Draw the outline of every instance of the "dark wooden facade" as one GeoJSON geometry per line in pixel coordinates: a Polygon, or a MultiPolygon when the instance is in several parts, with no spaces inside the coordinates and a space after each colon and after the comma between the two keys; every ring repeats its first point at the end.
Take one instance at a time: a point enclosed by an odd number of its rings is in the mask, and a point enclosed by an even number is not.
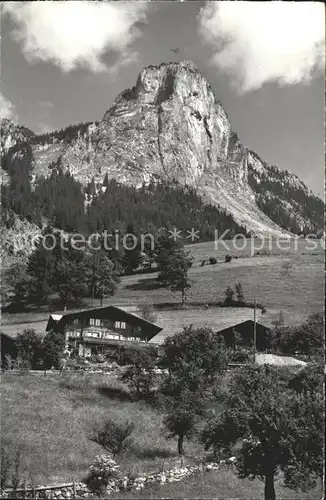
{"type": "MultiPolygon", "coordinates": [[[[248,320],[241,323],[237,324],[225,329],[218,332],[218,335],[222,335],[224,339],[226,345],[231,347],[233,342],[234,337],[233,333],[236,332],[241,338],[242,342],[244,346],[249,346],[253,345],[254,339],[254,320],[248,320]]],[[[261,324],[256,322],[256,347],[257,351],[263,352],[269,348],[269,342],[271,329],[261,324]]]]}
{"type": "Polygon", "coordinates": [[[105,348],[109,348],[123,344],[127,342],[147,342],[163,329],[162,328],[148,321],[115,306],[109,306],[105,307],[88,309],[62,315],[50,315],[46,331],[53,330],[58,331],[65,335],[67,346],[72,344],[79,347],[79,354],[83,356],[88,356],[96,352],[103,352],[105,348]]]}

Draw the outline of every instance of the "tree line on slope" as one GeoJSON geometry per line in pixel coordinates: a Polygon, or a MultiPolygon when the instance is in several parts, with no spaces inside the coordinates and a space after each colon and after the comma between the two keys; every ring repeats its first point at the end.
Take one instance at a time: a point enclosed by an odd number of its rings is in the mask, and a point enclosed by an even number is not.
{"type": "Polygon", "coordinates": [[[115,293],[121,275],[133,273],[146,258],[149,267],[155,262],[159,272],[157,280],[159,286],[169,288],[174,292],[181,292],[182,302],[186,300],[187,289],[192,285],[188,277],[188,271],[192,264],[192,259],[189,253],[184,250],[182,242],[174,242],[166,230],[158,231],[155,235],[154,246],[148,245],[142,253],[139,239],[135,247],[127,241],[134,236],[134,229],[131,225],[127,227],[129,236],[123,245],[120,238],[120,246],[109,249],[102,237],[98,236],[91,241],[91,245],[80,244],[71,237],[53,230],[49,225],[43,232],[34,250],[28,259],[27,265],[19,263],[13,265],[3,273],[3,300],[11,300],[11,307],[15,309],[38,304],[45,304],[54,295],[58,296],[61,304],[65,310],[71,304],[81,304],[84,298],[88,297],[100,299],[102,305],[103,299],[115,293]]]}

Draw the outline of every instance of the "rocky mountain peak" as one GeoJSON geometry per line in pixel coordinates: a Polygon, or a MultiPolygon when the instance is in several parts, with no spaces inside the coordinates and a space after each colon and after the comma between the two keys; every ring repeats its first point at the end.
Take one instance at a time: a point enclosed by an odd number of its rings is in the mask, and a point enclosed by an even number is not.
{"type": "Polygon", "coordinates": [[[200,92],[207,87],[207,83],[193,63],[189,61],[184,61],[179,63],[163,63],[158,66],[149,66],[141,70],[135,88],[135,92],[138,99],[144,103],[158,105],[167,100],[174,94],[182,99],[196,90],[200,92]]]}
{"type": "MultiPolygon", "coordinates": [[[[65,131],[54,132],[47,137],[33,137],[34,175],[49,175],[54,164],[68,171],[85,186],[93,177],[100,186],[105,175],[136,187],[155,179],[176,180],[183,184],[194,186],[206,201],[219,206],[231,214],[237,223],[256,233],[267,232],[274,234],[285,233],[257,206],[258,200],[262,207],[261,195],[257,198],[255,190],[261,179],[255,180],[258,174],[268,177],[275,174],[253,152],[246,149],[232,129],[227,115],[208,82],[191,61],[165,63],[141,69],[134,86],[121,92],[99,122],[68,127],[65,131]]],[[[298,211],[297,205],[293,204],[293,214],[298,211]]],[[[285,182],[294,182],[290,177],[285,182]]],[[[278,189],[276,181],[273,188],[278,189]]]]}

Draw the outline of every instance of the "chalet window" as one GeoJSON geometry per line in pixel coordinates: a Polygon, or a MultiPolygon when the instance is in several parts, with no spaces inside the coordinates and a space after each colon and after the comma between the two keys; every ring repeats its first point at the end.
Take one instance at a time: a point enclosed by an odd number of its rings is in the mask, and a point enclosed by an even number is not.
{"type": "Polygon", "coordinates": [[[100,327],[101,325],[101,320],[100,319],[96,319],[95,322],[95,326],[96,326],[100,327]]]}
{"type": "Polygon", "coordinates": [[[89,324],[90,326],[94,326],[95,324],[95,319],[94,318],[90,318],[89,320],[89,324]]]}
{"type": "Polygon", "coordinates": [[[119,321],[115,321],[115,328],[120,329],[126,329],[126,323],[124,322],[119,321]]]}

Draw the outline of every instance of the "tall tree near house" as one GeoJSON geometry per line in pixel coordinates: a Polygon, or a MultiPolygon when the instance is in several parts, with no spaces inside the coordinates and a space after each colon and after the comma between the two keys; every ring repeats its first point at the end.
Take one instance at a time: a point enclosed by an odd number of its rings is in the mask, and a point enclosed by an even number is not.
{"type": "Polygon", "coordinates": [[[176,380],[182,381],[181,386],[186,387],[194,392],[198,390],[203,389],[205,384],[213,381],[215,377],[223,375],[227,367],[227,351],[223,342],[208,328],[194,328],[191,326],[183,328],[183,331],[167,338],[162,346],[162,354],[160,364],[163,369],[168,369],[170,376],[175,376],[176,380]]]}
{"type": "Polygon", "coordinates": [[[217,339],[211,330],[204,328],[194,329],[190,326],[180,333],[166,339],[163,345],[163,352],[161,356],[160,367],[168,369],[169,375],[162,383],[160,389],[161,393],[164,397],[168,411],[164,419],[164,425],[169,433],[168,437],[178,436],[178,454],[183,455],[183,448],[184,438],[190,438],[196,427],[197,415],[203,414],[205,391],[209,384],[213,383],[215,378],[225,372],[227,364],[227,354],[224,344],[217,339]]]}
{"type": "Polygon", "coordinates": [[[240,478],[260,478],[265,484],[264,500],[276,500],[274,481],[279,472],[283,472],[285,484],[289,488],[306,490],[315,486],[323,474],[323,451],[324,411],[322,391],[300,393],[285,387],[281,382],[279,371],[269,366],[263,367],[249,367],[237,370],[231,378],[225,409],[218,417],[209,421],[202,434],[202,439],[206,449],[212,448],[216,451],[229,451],[237,442],[240,446],[237,456],[237,471],[240,478]]]}
{"type": "Polygon", "coordinates": [[[114,264],[103,250],[94,250],[85,256],[85,269],[90,285],[92,301],[92,304],[94,297],[99,298],[102,306],[104,297],[111,295],[114,295],[117,285],[120,280],[114,264]]]}
{"type": "Polygon", "coordinates": [[[302,325],[286,326],[277,326],[271,333],[271,341],[273,348],[281,351],[286,354],[290,353],[291,354],[298,352],[303,355],[323,357],[324,353],[324,332],[325,328],[324,321],[324,316],[322,312],[310,315],[302,325]]]}
{"type": "Polygon", "coordinates": [[[42,342],[41,338],[37,335],[34,329],[25,329],[22,333],[18,334],[16,342],[18,352],[18,356],[21,360],[26,368],[31,369],[36,369],[38,366],[38,361],[42,356],[42,342]]]}
{"type": "MultiPolygon", "coordinates": [[[[9,268],[1,270],[1,294],[3,302],[9,298],[12,294],[16,295],[16,288],[19,283],[26,283],[29,279],[29,278],[26,272],[26,265],[21,262],[12,264],[9,268]]],[[[24,300],[24,292],[19,299],[24,300]]]]}
{"type": "Polygon", "coordinates": [[[83,249],[76,249],[69,238],[65,243],[63,250],[60,248],[54,275],[53,284],[53,288],[58,293],[65,311],[69,301],[80,302],[81,298],[84,297],[89,289],[89,278],[86,265],[85,252],[83,249]]]}
{"type": "Polygon", "coordinates": [[[85,283],[85,269],[83,263],[64,257],[63,259],[58,262],[56,275],[57,277],[55,287],[62,302],[64,311],[66,311],[69,301],[75,301],[79,302],[81,298],[87,293],[88,283],[85,283]]]}
{"type": "Polygon", "coordinates": [[[123,263],[126,274],[131,274],[137,269],[140,264],[142,259],[141,254],[140,243],[139,238],[133,225],[129,224],[127,227],[127,231],[125,241],[123,263]]]}
{"type": "Polygon", "coordinates": [[[35,250],[33,251],[28,260],[27,267],[27,274],[36,284],[36,294],[38,294],[40,301],[45,299],[54,292],[54,286],[57,263],[61,256],[62,252],[60,245],[60,240],[61,236],[59,232],[56,232],[49,226],[44,229],[40,238],[37,242],[35,250]]]}
{"type": "Polygon", "coordinates": [[[159,269],[159,270],[163,270],[166,266],[168,261],[173,253],[184,246],[182,241],[178,240],[174,241],[174,240],[166,229],[161,229],[163,230],[158,231],[157,242],[155,252],[155,260],[159,269]]]}
{"type": "Polygon", "coordinates": [[[190,252],[186,252],[182,249],[179,249],[171,253],[159,274],[158,279],[165,287],[170,288],[174,292],[181,292],[182,302],[183,304],[186,300],[187,290],[192,287],[192,282],[188,276],[188,271],[192,264],[192,257],[190,256],[190,252]]]}
{"type": "Polygon", "coordinates": [[[134,390],[137,397],[148,394],[152,387],[154,379],[154,370],[156,361],[157,353],[155,349],[152,346],[147,348],[141,348],[137,345],[132,347],[121,353],[120,361],[124,362],[128,360],[129,365],[120,377],[123,382],[127,383],[131,390],[134,390]]]}
{"type": "Polygon", "coordinates": [[[62,358],[65,347],[65,335],[60,332],[51,331],[46,334],[43,340],[42,347],[42,351],[43,365],[44,369],[49,369],[53,366],[58,370],[60,366],[60,362],[62,358]]]}

